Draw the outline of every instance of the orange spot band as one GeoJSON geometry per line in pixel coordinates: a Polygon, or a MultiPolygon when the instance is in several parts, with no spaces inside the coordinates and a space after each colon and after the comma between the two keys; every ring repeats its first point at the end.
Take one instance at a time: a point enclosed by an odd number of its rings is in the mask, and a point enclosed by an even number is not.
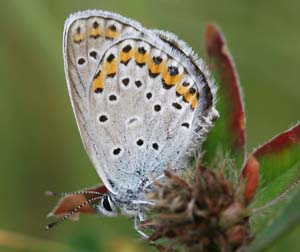
{"type": "Polygon", "coordinates": [[[118,68],[116,59],[115,59],[110,62],[105,62],[104,69],[106,75],[116,74],[115,73],[117,72],[117,68],[118,68]]]}
{"type": "Polygon", "coordinates": [[[119,36],[119,32],[115,31],[110,30],[112,29],[107,29],[106,32],[105,36],[107,37],[105,38],[115,39],[113,38],[118,38],[119,36]]]}
{"type": "Polygon", "coordinates": [[[79,42],[83,41],[84,38],[83,33],[76,33],[75,35],[74,33],[73,40],[75,43],[81,43],[79,42]]]}
{"type": "Polygon", "coordinates": [[[132,49],[128,52],[121,52],[120,57],[121,62],[127,62],[132,58],[134,54],[134,50],[132,49]]]}
{"type": "Polygon", "coordinates": [[[100,28],[91,28],[89,31],[89,36],[94,38],[98,38],[101,34],[102,33],[100,28]]]}
{"type": "Polygon", "coordinates": [[[137,51],[135,55],[135,61],[139,64],[144,64],[148,62],[149,54],[149,53],[142,54],[137,51]]]}
{"type": "Polygon", "coordinates": [[[179,95],[181,95],[181,96],[186,94],[189,90],[189,88],[181,85],[177,85],[176,89],[176,93],[179,95]]]}
{"type": "Polygon", "coordinates": [[[92,84],[93,88],[93,91],[96,92],[98,90],[103,90],[104,86],[104,75],[100,70],[99,72],[95,77],[92,84]]]}
{"type": "Polygon", "coordinates": [[[162,63],[158,64],[155,64],[153,60],[152,59],[149,63],[149,66],[148,66],[151,73],[154,74],[158,74],[162,71],[163,65],[162,63]]]}

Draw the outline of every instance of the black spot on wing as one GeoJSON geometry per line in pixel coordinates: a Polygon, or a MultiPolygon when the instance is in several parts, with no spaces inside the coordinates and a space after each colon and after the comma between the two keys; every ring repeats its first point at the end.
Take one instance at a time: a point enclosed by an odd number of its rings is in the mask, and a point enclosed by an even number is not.
{"type": "Polygon", "coordinates": [[[117,147],[119,148],[115,148],[113,151],[114,156],[115,155],[119,155],[121,152],[121,148],[117,147]]]}
{"type": "Polygon", "coordinates": [[[180,110],[182,109],[182,106],[178,103],[174,102],[173,104],[172,102],[172,106],[177,109],[180,110]]]}
{"type": "Polygon", "coordinates": [[[155,57],[155,55],[152,59],[154,63],[154,64],[159,65],[162,61],[163,59],[159,56],[155,57]]]}
{"type": "Polygon", "coordinates": [[[116,101],[117,100],[117,96],[113,94],[109,96],[109,100],[112,101],[116,101]]]}
{"type": "Polygon", "coordinates": [[[134,82],[136,83],[135,84],[137,87],[138,88],[142,86],[142,82],[139,80],[138,80],[134,82]]]}
{"type": "Polygon", "coordinates": [[[91,57],[95,59],[97,58],[97,52],[96,51],[92,51],[89,53],[90,57],[91,57]]]}
{"type": "Polygon", "coordinates": [[[128,53],[132,48],[132,46],[130,45],[126,45],[122,50],[123,52],[128,53]]]}
{"type": "Polygon", "coordinates": [[[168,67],[168,72],[170,76],[174,76],[178,75],[179,72],[177,67],[171,66],[168,67]]]}
{"type": "Polygon", "coordinates": [[[158,150],[159,149],[159,145],[157,143],[153,143],[152,145],[153,149],[158,150]]]}
{"type": "Polygon", "coordinates": [[[185,122],[186,123],[182,123],[181,126],[184,127],[189,128],[189,123],[185,122]]]}
{"type": "Polygon", "coordinates": [[[124,86],[128,86],[130,80],[128,79],[130,78],[125,78],[123,79],[122,80],[122,84],[123,82],[124,86]]]}
{"type": "Polygon", "coordinates": [[[139,47],[138,50],[139,53],[143,55],[146,54],[147,51],[146,50],[144,47],[139,47]]]}
{"type": "Polygon", "coordinates": [[[101,122],[104,122],[108,120],[108,117],[105,115],[101,115],[99,118],[100,123],[101,122]]]}
{"type": "Polygon", "coordinates": [[[114,32],[117,30],[117,29],[115,25],[111,25],[107,28],[114,32]]]}
{"type": "Polygon", "coordinates": [[[79,58],[77,63],[79,64],[77,65],[82,65],[87,61],[83,58],[79,58]]]}
{"type": "Polygon", "coordinates": [[[161,106],[159,104],[155,104],[157,105],[154,105],[154,109],[157,113],[158,112],[161,110],[161,106]]]}
{"type": "Polygon", "coordinates": [[[114,54],[110,54],[107,58],[107,62],[111,63],[115,58],[115,55],[114,54]]]}
{"type": "Polygon", "coordinates": [[[142,139],[138,139],[136,143],[138,146],[142,146],[144,142],[142,139]]]}
{"type": "Polygon", "coordinates": [[[99,25],[100,24],[96,21],[94,21],[93,24],[93,28],[97,29],[99,25]]]}
{"type": "Polygon", "coordinates": [[[151,99],[152,97],[152,93],[150,92],[149,91],[146,95],[147,100],[148,99],[151,99]]]}

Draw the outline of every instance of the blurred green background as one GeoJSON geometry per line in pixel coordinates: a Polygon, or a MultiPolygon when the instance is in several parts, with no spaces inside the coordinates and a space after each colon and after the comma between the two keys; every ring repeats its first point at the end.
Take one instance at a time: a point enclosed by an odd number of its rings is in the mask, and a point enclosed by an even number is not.
{"type": "MultiPolygon", "coordinates": [[[[0,244],[7,243],[0,247],[0,251],[76,251],[63,246],[71,246],[87,251],[156,251],[146,246],[139,247],[138,237],[131,222],[124,217],[112,218],[105,218],[94,216],[82,216],[77,223],[68,222],[48,232],[42,230],[48,221],[45,217],[57,200],[43,196],[45,190],[70,191],[94,185],[100,181],[83,148],[75,122],[68,95],[64,75],[62,52],[62,35],[64,21],[69,14],[78,10],[93,8],[113,11],[139,21],[148,28],[157,28],[171,31],[190,44],[198,54],[203,55],[203,34],[205,22],[214,22],[220,26],[226,36],[240,76],[246,105],[248,141],[249,151],[272,136],[289,127],[300,119],[300,36],[299,1],[261,0],[244,1],[238,0],[223,1],[211,0],[207,1],[191,0],[151,0],[147,1],[85,0],[0,0],[0,114],[1,129],[0,162],[0,244]],[[32,237],[26,238],[17,236],[9,237],[3,230],[32,237]],[[55,242],[51,243],[43,242],[44,238],[55,242]]],[[[271,251],[300,251],[300,226],[277,243],[271,251]]]]}

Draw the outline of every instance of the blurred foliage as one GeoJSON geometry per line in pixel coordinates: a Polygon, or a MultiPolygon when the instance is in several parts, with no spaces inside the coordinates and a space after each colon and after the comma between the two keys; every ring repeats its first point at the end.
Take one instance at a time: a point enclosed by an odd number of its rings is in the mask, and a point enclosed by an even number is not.
{"type": "MultiPolygon", "coordinates": [[[[77,224],[68,222],[49,232],[42,230],[46,222],[45,216],[55,202],[44,196],[44,190],[70,191],[98,184],[99,180],[83,148],[76,126],[68,96],[64,75],[62,52],[62,35],[64,19],[72,12],[89,8],[95,8],[113,11],[137,20],[147,27],[165,29],[173,32],[186,41],[201,55],[203,55],[203,31],[205,22],[215,22],[222,28],[227,39],[239,73],[245,96],[249,150],[295,123],[300,117],[300,87],[298,69],[300,64],[299,15],[300,2],[293,0],[255,1],[179,0],[148,1],[132,0],[107,1],[95,0],[43,0],[0,0],[0,51],[1,149],[0,162],[2,171],[0,178],[0,194],[1,198],[0,229],[24,234],[35,238],[29,241],[32,247],[15,247],[10,250],[0,246],[0,251],[33,251],[45,239],[62,245],[63,249],[55,251],[68,251],[68,246],[87,251],[113,251],[125,252],[142,250],[131,221],[123,217],[111,219],[94,216],[82,216],[77,224]]],[[[300,228],[298,225],[288,236],[278,241],[270,251],[300,251],[299,237],[300,228]]],[[[1,231],[0,239],[6,239],[1,231]]],[[[152,247],[144,251],[155,251],[152,247]]]]}
{"type": "Polygon", "coordinates": [[[285,234],[289,231],[295,226],[299,224],[300,220],[300,191],[298,190],[291,199],[274,221],[264,231],[260,233],[259,237],[257,237],[251,245],[248,251],[255,252],[263,251],[267,248],[271,246],[276,239],[281,238],[281,236],[285,234]]]}

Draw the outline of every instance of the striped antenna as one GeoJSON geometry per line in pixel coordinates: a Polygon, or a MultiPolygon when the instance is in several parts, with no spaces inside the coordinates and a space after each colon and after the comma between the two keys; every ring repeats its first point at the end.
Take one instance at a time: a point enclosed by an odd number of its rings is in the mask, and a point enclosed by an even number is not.
{"type": "Polygon", "coordinates": [[[103,195],[99,196],[97,196],[86,201],[74,208],[69,211],[69,213],[61,217],[56,221],[49,224],[45,227],[45,230],[49,230],[55,226],[62,223],[63,222],[68,219],[74,214],[80,210],[83,207],[88,204],[92,203],[92,202],[102,198],[103,195]]]}
{"type": "Polygon", "coordinates": [[[64,196],[75,195],[88,194],[99,195],[103,196],[105,194],[96,191],[87,190],[85,191],[66,192],[59,192],[47,191],[44,193],[48,196],[64,196]]]}

